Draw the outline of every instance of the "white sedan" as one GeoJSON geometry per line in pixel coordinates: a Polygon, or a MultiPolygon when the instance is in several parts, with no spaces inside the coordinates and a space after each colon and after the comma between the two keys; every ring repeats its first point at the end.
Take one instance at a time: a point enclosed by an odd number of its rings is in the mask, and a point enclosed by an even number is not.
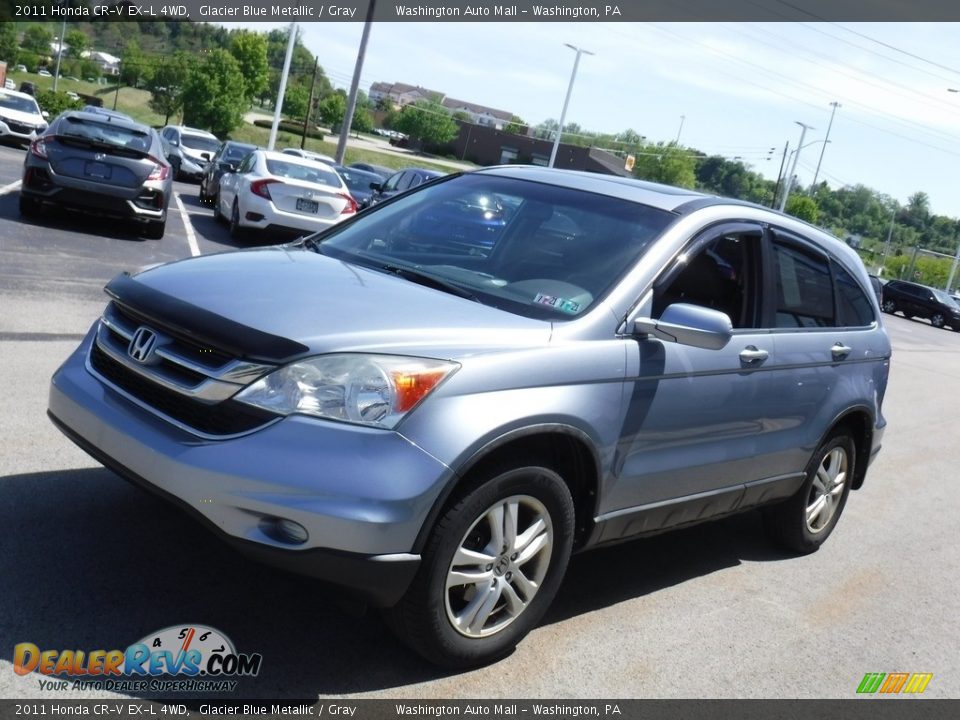
{"type": "Polygon", "coordinates": [[[324,229],[357,213],[357,205],[341,177],[328,165],[277,152],[257,150],[248,155],[236,171],[222,176],[214,206],[215,218],[229,220],[231,235],[236,238],[249,230],[261,230],[275,236],[308,234],[324,229]]]}

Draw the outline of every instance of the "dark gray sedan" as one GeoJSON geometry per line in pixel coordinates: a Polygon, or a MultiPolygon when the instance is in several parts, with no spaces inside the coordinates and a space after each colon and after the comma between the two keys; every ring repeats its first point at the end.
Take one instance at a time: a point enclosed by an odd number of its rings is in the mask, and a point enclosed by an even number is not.
{"type": "Polygon", "coordinates": [[[164,236],[169,201],[172,193],[172,171],[164,156],[158,134],[150,127],[126,119],[79,111],[68,111],[58,116],[46,131],[31,144],[25,158],[19,205],[21,216],[32,217],[39,215],[43,205],[51,205],[88,213],[137,221],[146,237],[158,239],[164,236]]]}

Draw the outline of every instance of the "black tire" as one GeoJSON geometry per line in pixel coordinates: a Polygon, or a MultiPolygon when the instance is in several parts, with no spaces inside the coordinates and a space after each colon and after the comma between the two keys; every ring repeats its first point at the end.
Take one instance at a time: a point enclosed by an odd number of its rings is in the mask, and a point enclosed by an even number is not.
{"type": "Polygon", "coordinates": [[[28,218],[36,217],[40,214],[41,208],[41,203],[35,199],[28,197],[21,193],[19,197],[19,212],[21,216],[28,218]]]}
{"type": "Polygon", "coordinates": [[[895,302],[891,299],[887,300],[884,300],[881,307],[882,307],[883,312],[890,314],[894,314],[897,310],[897,306],[895,302]]]}
{"type": "Polygon", "coordinates": [[[852,438],[847,430],[841,429],[829,437],[814,454],[806,469],[806,478],[800,489],[791,498],[781,503],[763,509],[764,526],[770,538],[787,549],[803,554],[813,553],[826,541],[838,522],[849,494],[856,467],[856,449],[852,438]],[[821,498],[825,498],[818,514],[815,508],[821,498]],[[822,516],[828,512],[829,517],[822,516]]]}
{"type": "Polygon", "coordinates": [[[205,191],[205,182],[203,177],[201,177],[199,191],[198,190],[199,201],[201,205],[209,204],[209,198],[205,191]]]}
{"type": "Polygon", "coordinates": [[[244,234],[244,231],[240,224],[239,209],[238,201],[234,198],[229,223],[229,229],[231,237],[235,240],[240,240],[244,234]]]}
{"type": "Polygon", "coordinates": [[[215,221],[221,223],[224,221],[224,217],[220,211],[220,204],[221,198],[220,198],[219,189],[218,192],[214,199],[213,213],[215,221]]]}
{"type": "Polygon", "coordinates": [[[934,328],[944,328],[946,320],[945,316],[941,313],[937,312],[931,317],[930,321],[934,328]]]}
{"type": "Polygon", "coordinates": [[[174,158],[169,161],[171,165],[171,170],[173,177],[174,181],[181,180],[181,162],[178,158],[174,158]]]}
{"type": "Polygon", "coordinates": [[[166,220],[162,221],[152,221],[147,223],[142,234],[146,239],[155,239],[157,240],[162,239],[165,233],[166,220]]]}
{"type": "Polygon", "coordinates": [[[508,655],[519,641],[538,624],[559,588],[571,553],[575,525],[573,500],[563,479],[552,470],[532,464],[498,467],[479,478],[479,483],[453,503],[438,520],[425,547],[417,576],[398,605],[383,612],[388,625],[404,642],[433,663],[450,668],[467,668],[486,664],[508,655]],[[496,558],[492,546],[497,543],[491,528],[496,521],[487,521],[499,511],[504,519],[512,516],[506,507],[515,508],[513,523],[505,522],[503,527],[513,527],[516,540],[528,536],[525,544],[509,540],[510,533],[504,530],[496,558]],[[460,551],[477,553],[462,562],[453,563],[460,551]],[[455,618],[468,619],[474,614],[474,621],[458,630],[455,618]],[[470,578],[470,582],[448,585],[448,577],[470,578]],[[479,600],[485,594],[489,602],[479,600]]]}

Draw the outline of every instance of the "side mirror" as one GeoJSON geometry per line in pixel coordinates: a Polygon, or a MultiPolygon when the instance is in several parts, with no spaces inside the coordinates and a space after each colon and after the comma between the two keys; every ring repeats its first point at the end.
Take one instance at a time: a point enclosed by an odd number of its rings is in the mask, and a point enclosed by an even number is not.
{"type": "Polygon", "coordinates": [[[237,165],[233,163],[227,163],[226,168],[226,172],[231,173],[236,173],[238,169],[238,165],[237,165]]]}
{"type": "Polygon", "coordinates": [[[633,333],[638,336],[652,336],[665,341],[706,349],[718,350],[724,348],[732,337],[732,323],[730,317],[723,312],[699,306],[682,303],[676,303],[668,307],[659,319],[639,318],[634,322],[633,333]]]}
{"type": "Polygon", "coordinates": [[[201,153],[201,157],[208,162],[211,158],[211,154],[208,152],[203,152],[205,153],[201,153]]]}
{"type": "Polygon", "coordinates": [[[372,182],[369,186],[371,190],[375,191],[376,192],[380,192],[382,189],[383,185],[382,183],[372,182]]]}
{"type": "Polygon", "coordinates": [[[49,112],[44,110],[44,111],[41,112],[41,116],[45,119],[49,119],[50,115],[49,116],[49,112]]]}
{"type": "Polygon", "coordinates": [[[178,140],[177,140],[172,139],[168,141],[171,146],[175,147],[179,147],[180,144],[178,140]]]}

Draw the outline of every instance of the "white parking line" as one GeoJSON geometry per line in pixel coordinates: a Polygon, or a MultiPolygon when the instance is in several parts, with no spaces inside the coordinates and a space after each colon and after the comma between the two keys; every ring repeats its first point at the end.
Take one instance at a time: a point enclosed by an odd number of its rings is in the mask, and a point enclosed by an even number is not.
{"type": "Polygon", "coordinates": [[[22,181],[19,180],[14,182],[0,188],[0,196],[3,196],[12,192],[19,189],[22,181]]]}
{"type": "Polygon", "coordinates": [[[187,240],[192,256],[196,257],[201,254],[189,215],[181,201],[179,193],[174,192],[174,198],[184,223],[187,240]]]}

